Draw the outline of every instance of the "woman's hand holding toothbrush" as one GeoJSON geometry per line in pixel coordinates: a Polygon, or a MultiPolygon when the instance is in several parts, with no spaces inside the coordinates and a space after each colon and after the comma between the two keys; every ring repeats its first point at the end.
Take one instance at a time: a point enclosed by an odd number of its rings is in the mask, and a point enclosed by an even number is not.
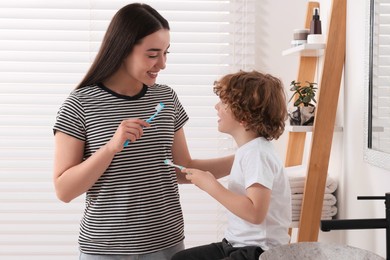
{"type": "MultiPolygon", "coordinates": [[[[164,103],[161,102],[156,105],[155,110],[156,110],[154,114],[149,117],[146,121],[146,123],[151,123],[151,122],[159,113],[165,106],[164,103]]],[[[123,147],[127,147],[132,140],[129,138],[127,139],[126,139],[123,145],[125,146],[123,147]]],[[[136,139],[138,139],[137,137],[136,139]]]]}
{"type": "Polygon", "coordinates": [[[143,128],[146,127],[150,127],[150,124],[145,121],[141,119],[135,118],[131,118],[133,119],[127,119],[122,121],[118,127],[115,133],[111,139],[107,144],[109,149],[117,153],[123,150],[124,146],[123,144],[127,141],[125,140],[130,140],[130,142],[134,142],[138,139],[143,135],[143,128]]]}

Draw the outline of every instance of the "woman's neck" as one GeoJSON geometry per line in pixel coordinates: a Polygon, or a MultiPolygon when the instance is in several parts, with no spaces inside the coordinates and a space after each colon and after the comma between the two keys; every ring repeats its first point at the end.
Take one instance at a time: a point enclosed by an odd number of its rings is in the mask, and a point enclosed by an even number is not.
{"type": "Polygon", "coordinates": [[[127,75],[123,75],[125,74],[120,70],[119,69],[116,73],[102,83],[106,86],[106,87],[115,92],[121,95],[130,96],[134,96],[141,92],[141,91],[143,87],[143,83],[135,80],[136,79],[131,78],[127,75]]]}

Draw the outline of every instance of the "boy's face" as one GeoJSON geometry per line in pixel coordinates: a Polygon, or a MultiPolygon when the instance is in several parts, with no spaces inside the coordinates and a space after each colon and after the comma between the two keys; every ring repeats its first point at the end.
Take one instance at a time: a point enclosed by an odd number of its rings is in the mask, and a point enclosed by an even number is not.
{"type": "Polygon", "coordinates": [[[235,118],[228,105],[224,103],[220,100],[215,106],[216,111],[217,109],[217,114],[219,118],[218,121],[218,130],[221,132],[229,134],[233,136],[234,138],[234,134],[238,129],[243,127],[235,118]]]}

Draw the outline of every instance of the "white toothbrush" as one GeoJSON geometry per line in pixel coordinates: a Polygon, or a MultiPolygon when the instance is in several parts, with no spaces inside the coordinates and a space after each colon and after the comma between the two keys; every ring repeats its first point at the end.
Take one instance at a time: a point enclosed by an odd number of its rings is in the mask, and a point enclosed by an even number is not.
{"type": "MultiPolygon", "coordinates": [[[[150,117],[145,121],[148,123],[150,123],[158,114],[165,106],[161,101],[160,103],[156,105],[155,110],[156,108],[156,112],[150,117]]],[[[130,141],[128,140],[126,140],[125,144],[124,142],[124,147],[128,146],[128,145],[130,141]]]]}
{"type": "Polygon", "coordinates": [[[177,165],[172,162],[171,160],[167,159],[165,159],[164,162],[166,164],[177,168],[181,170],[185,168],[184,166],[177,165]]]}

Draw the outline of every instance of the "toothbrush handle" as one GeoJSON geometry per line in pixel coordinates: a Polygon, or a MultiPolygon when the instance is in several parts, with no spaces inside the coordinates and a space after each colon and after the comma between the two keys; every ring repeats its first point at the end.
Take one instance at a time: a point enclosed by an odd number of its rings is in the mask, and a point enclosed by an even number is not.
{"type": "Polygon", "coordinates": [[[173,166],[174,166],[181,170],[185,168],[186,167],[182,166],[174,164],[173,166]]]}
{"type": "Polygon", "coordinates": [[[145,121],[148,123],[149,123],[154,119],[157,114],[156,112],[155,114],[154,114],[149,118],[145,121]]]}
{"type": "Polygon", "coordinates": [[[126,140],[124,144],[124,147],[127,147],[130,141],[128,140],[126,140]]]}

